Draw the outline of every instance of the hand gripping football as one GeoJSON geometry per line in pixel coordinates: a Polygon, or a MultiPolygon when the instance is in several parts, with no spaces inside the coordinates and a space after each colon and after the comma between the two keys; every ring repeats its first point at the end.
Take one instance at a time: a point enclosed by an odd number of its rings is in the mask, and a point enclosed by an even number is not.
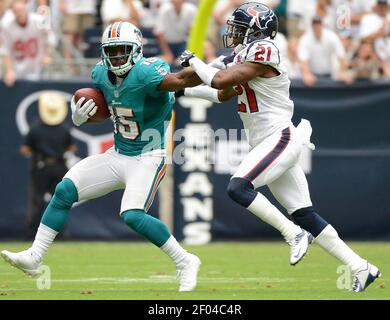
{"type": "Polygon", "coordinates": [[[85,102],[91,99],[95,102],[97,108],[96,112],[92,115],[90,117],[88,121],[89,122],[102,122],[104,121],[111,116],[111,114],[106,102],[104,96],[100,90],[93,88],[82,88],[77,90],[74,94],[76,103],[80,98],[85,97],[84,103],[85,102]]]}

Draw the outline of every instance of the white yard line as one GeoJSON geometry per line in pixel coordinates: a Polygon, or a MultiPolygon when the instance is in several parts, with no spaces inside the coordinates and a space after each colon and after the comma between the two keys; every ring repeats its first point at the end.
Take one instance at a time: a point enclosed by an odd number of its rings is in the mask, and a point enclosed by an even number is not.
{"type": "MultiPolygon", "coordinates": [[[[151,276],[147,278],[119,277],[121,278],[111,277],[83,278],[77,279],[52,279],[52,282],[91,282],[114,283],[154,283],[158,282],[162,283],[171,282],[176,282],[178,281],[175,276],[163,275],[165,276],[151,276]]],[[[228,283],[235,282],[233,283],[254,282],[280,283],[287,282],[293,282],[297,280],[293,278],[268,278],[264,277],[254,278],[241,277],[233,278],[211,277],[199,277],[197,282],[210,283],[228,283]]]]}

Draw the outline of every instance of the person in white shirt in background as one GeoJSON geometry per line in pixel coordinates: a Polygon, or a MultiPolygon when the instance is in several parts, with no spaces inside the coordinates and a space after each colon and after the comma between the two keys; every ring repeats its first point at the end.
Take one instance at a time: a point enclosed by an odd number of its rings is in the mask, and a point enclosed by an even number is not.
{"type": "Polygon", "coordinates": [[[376,4],[373,8],[373,12],[364,16],[361,21],[360,28],[360,37],[362,41],[370,42],[373,43],[375,51],[381,62],[381,67],[385,76],[390,78],[390,6],[388,0],[377,0],[376,4]]]}
{"type": "Polygon", "coordinates": [[[300,63],[298,57],[298,39],[294,37],[292,37],[288,39],[288,49],[287,55],[288,59],[286,59],[285,63],[290,80],[291,79],[302,79],[302,73],[300,63]]]}
{"type": "Polygon", "coordinates": [[[304,32],[312,27],[312,21],[314,17],[321,17],[322,21],[322,25],[326,28],[335,31],[336,29],[336,20],[337,18],[332,5],[332,0],[315,0],[313,4],[311,1],[311,6],[308,6],[307,11],[305,6],[305,14],[301,22],[300,27],[304,32]]]}
{"type": "MultiPolygon", "coordinates": [[[[62,26],[62,30],[68,42],[81,52],[82,50],[81,46],[85,30],[94,27],[95,23],[96,7],[96,0],[61,0],[60,5],[60,10],[63,15],[62,26]]],[[[64,57],[70,67],[75,73],[76,70],[72,63],[72,50],[66,44],[64,47],[64,57]]]]}
{"type": "Polygon", "coordinates": [[[103,0],[100,11],[101,16],[103,23],[103,28],[105,28],[109,25],[115,22],[120,21],[125,21],[129,22],[138,27],[140,26],[141,20],[143,16],[143,6],[140,0],[103,0]]]}
{"type": "Polygon", "coordinates": [[[317,0],[305,0],[303,6],[302,0],[287,0],[287,29],[289,38],[294,37],[298,38],[304,33],[305,29],[305,21],[310,20],[315,14],[316,10],[316,6],[317,0]]]}
{"type": "Polygon", "coordinates": [[[55,38],[49,26],[45,21],[43,16],[28,11],[26,0],[13,0],[11,7],[14,15],[14,17],[2,25],[0,54],[3,58],[4,68],[5,68],[4,83],[8,86],[13,86],[17,79],[39,80],[44,66],[51,63],[51,49],[55,44],[55,38]]]}
{"type": "Polygon", "coordinates": [[[141,27],[144,28],[149,29],[153,29],[156,24],[156,18],[158,15],[159,8],[165,3],[170,2],[170,0],[144,0],[143,3],[143,13],[141,21],[141,27]]]}
{"type": "Polygon", "coordinates": [[[314,86],[318,77],[327,77],[342,81],[349,84],[352,83],[352,79],[347,71],[348,67],[345,58],[345,51],[340,39],[335,32],[323,27],[321,17],[317,16],[312,19],[312,29],[303,34],[299,41],[298,55],[303,73],[303,81],[308,86],[314,86]],[[336,57],[338,64],[338,71],[334,72],[335,68],[333,62],[336,57]]]}
{"type": "Polygon", "coordinates": [[[185,49],[187,40],[195,17],[197,12],[197,7],[194,5],[183,0],[171,0],[171,2],[164,4],[160,7],[154,31],[154,33],[160,45],[164,60],[172,65],[175,61],[185,49]]]}

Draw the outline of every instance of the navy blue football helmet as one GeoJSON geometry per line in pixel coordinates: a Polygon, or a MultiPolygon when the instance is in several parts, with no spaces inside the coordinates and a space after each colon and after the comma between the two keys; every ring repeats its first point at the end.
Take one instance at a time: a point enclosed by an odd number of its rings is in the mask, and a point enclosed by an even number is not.
{"type": "Polygon", "coordinates": [[[245,45],[255,40],[264,39],[269,37],[273,40],[276,36],[278,31],[278,19],[273,10],[262,4],[257,2],[249,2],[240,6],[233,12],[232,16],[227,19],[227,31],[223,36],[223,43],[226,48],[231,48],[241,44],[245,45]]]}

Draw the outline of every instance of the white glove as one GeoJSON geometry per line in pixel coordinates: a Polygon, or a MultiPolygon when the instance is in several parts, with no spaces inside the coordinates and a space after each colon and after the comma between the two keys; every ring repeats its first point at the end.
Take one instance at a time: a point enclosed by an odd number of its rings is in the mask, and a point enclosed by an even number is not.
{"type": "Polygon", "coordinates": [[[82,105],[85,99],[85,97],[80,98],[77,102],[76,104],[74,95],[71,100],[72,119],[73,123],[77,126],[79,126],[88,120],[90,116],[92,116],[96,113],[97,109],[97,107],[92,99],[89,100],[82,105]]]}
{"type": "MultiPolygon", "coordinates": [[[[231,62],[226,65],[224,61],[224,59],[228,56],[221,55],[207,65],[221,70],[225,70],[226,69],[234,63],[231,62]]],[[[246,47],[241,44],[238,44],[234,49],[234,55],[238,54],[238,53],[246,47]]]]}
{"type": "Polygon", "coordinates": [[[226,66],[224,62],[222,61],[227,57],[223,55],[221,55],[208,64],[208,66],[216,68],[222,70],[226,69],[226,66]]]}

